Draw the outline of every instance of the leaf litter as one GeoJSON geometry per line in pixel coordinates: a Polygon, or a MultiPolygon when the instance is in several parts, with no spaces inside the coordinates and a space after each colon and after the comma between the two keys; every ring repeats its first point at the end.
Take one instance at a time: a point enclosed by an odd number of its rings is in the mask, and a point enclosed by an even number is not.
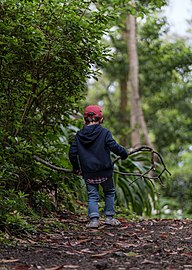
{"type": "Polygon", "coordinates": [[[44,231],[41,223],[38,233],[24,238],[16,238],[16,244],[8,245],[0,244],[0,270],[23,270],[27,269],[36,270],[34,269],[49,270],[69,269],[86,270],[107,269],[114,270],[125,269],[135,270],[140,269],[144,270],[153,269],[178,270],[176,269],[192,270],[192,221],[187,219],[175,220],[177,219],[153,219],[134,222],[121,219],[122,223],[120,227],[112,227],[103,225],[98,229],[90,229],[86,228],[86,220],[77,215],[68,214],[66,220],[64,216],[56,219],[64,226],[58,227],[52,226],[48,233],[44,231]]]}

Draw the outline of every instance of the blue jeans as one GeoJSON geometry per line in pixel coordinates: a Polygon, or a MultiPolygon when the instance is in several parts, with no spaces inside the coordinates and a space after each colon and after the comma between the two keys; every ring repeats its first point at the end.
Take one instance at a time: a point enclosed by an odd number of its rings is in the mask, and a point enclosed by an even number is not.
{"type": "MultiPolygon", "coordinates": [[[[100,184],[102,186],[105,198],[105,205],[104,212],[105,216],[112,216],[115,214],[114,207],[115,190],[114,185],[113,178],[109,178],[109,179],[105,181],[100,184]]],[[[92,184],[86,183],[87,190],[88,196],[88,214],[89,218],[94,218],[92,217],[99,218],[98,201],[99,203],[99,184],[92,184]]]]}

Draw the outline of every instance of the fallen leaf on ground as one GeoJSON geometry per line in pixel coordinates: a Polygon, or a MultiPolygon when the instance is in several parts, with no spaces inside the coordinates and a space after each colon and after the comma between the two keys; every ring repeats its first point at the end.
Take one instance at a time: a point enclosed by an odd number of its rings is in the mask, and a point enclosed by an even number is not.
{"type": "Polygon", "coordinates": [[[109,232],[104,233],[109,236],[114,237],[114,234],[109,232]]]}
{"type": "Polygon", "coordinates": [[[66,265],[64,266],[63,267],[63,268],[70,269],[76,269],[80,267],[76,265],[66,265]]]}
{"type": "Polygon", "coordinates": [[[74,242],[71,242],[70,245],[73,246],[77,246],[77,245],[91,241],[90,237],[89,239],[84,239],[78,240],[74,242]]]}
{"type": "Polygon", "coordinates": [[[62,266],[58,266],[49,268],[45,268],[45,270],[56,270],[63,269],[64,265],[60,265],[62,266]]]}
{"type": "Polygon", "coordinates": [[[168,238],[169,234],[167,233],[161,233],[159,236],[164,239],[168,238]]]}
{"type": "Polygon", "coordinates": [[[131,226],[128,224],[127,225],[119,228],[118,230],[124,230],[128,228],[129,227],[131,226]]]}
{"type": "Polygon", "coordinates": [[[179,251],[183,251],[184,249],[184,247],[178,247],[177,250],[179,251]]]}
{"type": "Polygon", "coordinates": [[[160,263],[158,262],[157,262],[145,259],[142,263],[141,261],[141,264],[156,264],[156,265],[160,263]]]}
{"type": "Polygon", "coordinates": [[[9,259],[5,260],[7,259],[2,259],[1,261],[0,259],[0,263],[5,263],[18,262],[20,260],[18,259],[11,259],[7,260],[9,259]]]}
{"type": "Polygon", "coordinates": [[[32,266],[26,265],[18,265],[14,266],[10,269],[15,270],[28,270],[32,269],[32,266]]]}
{"type": "Polygon", "coordinates": [[[183,253],[180,255],[185,256],[192,257],[192,253],[188,252],[184,252],[186,253],[183,253]]]}
{"type": "Polygon", "coordinates": [[[94,251],[92,251],[87,248],[83,249],[82,248],[81,253],[94,253],[94,251]]]}
{"type": "Polygon", "coordinates": [[[132,244],[124,242],[117,242],[116,245],[120,247],[126,248],[133,247],[138,247],[139,244],[135,245],[137,244],[132,244]]]}
{"type": "Polygon", "coordinates": [[[133,252],[129,252],[127,253],[123,253],[127,256],[130,257],[134,257],[138,256],[138,253],[133,252]]]}
{"type": "Polygon", "coordinates": [[[91,257],[102,257],[109,254],[119,251],[119,250],[114,249],[112,250],[104,251],[100,253],[91,255],[91,257]]]}
{"type": "Polygon", "coordinates": [[[49,268],[45,268],[45,270],[59,270],[64,268],[69,269],[76,269],[80,267],[78,265],[74,265],[70,264],[71,265],[62,265],[49,268]]]}
{"type": "Polygon", "coordinates": [[[58,266],[50,268],[45,268],[45,270],[58,270],[66,268],[67,269],[76,269],[80,267],[76,265],[61,265],[59,266],[58,266]]]}

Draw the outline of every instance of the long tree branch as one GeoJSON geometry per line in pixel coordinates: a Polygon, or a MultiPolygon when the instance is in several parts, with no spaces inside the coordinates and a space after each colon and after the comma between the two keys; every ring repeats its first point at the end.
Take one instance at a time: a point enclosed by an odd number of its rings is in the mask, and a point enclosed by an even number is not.
{"type": "MultiPolygon", "coordinates": [[[[161,177],[164,172],[167,172],[170,176],[171,174],[168,169],[167,169],[162,157],[161,156],[158,152],[154,151],[151,147],[147,146],[142,146],[134,149],[132,149],[128,152],[129,156],[139,152],[143,152],[147,151],[151,153],[151,166],[146,172],[142,173],[134,173],[136,172],[130,173],[122,172],[115,170],[113,172],[124,176],[136,176],[136,179],[129,184],[131,185],[135,182],[140,179],[148,180],[153,184],[151,180],[159,180],[160,184],[163,185],[163,183],[161,177]],[[155,176],[149,175],[149,173],[155,170],[155,155],[158,156],[159,160],[160,160],[163,167],[162,171],[157,175],[155,176]]],[[[37,161],[50,168],[57,171],[67,173],[73,173],[71,170],[62,168],[54,165],[50,163],[35,155],[32,157],[37,161]]],[[[113,163],[116,163],[119,159],[120,161],[120,157],[117,157],[114,161],[113,163]]]]}
{"type": "MultiPolygon", "coordinates": [[[[162,157],[161,156],[158,152],[152,149],[151,147],[147,146],[142,146],[140,147],[132,150],[127,154],[132,155],[136,153],[146,151],[151,153],[151,166],[146,172],[139,174],[141,173],[124,173],[116,170],[113,172],[126,176],[136,176],[137,178],[129,184],[131,185],[135,182],[140,179],[149,180],[159,180],[160,184],[163,185],[163,183],[161,177],[164,172],[167,172],[170,176],[171,174],[168,169],[167,169],[162,157]],[[155,176],[150,175],[150,172],[153,172],[155,169],[155,165],[156,155],[159,159],[163,167],[162,171],[157,175],[155,176]]],[[[113,163],[117,162],[120,158],[121,157],[119,157],[115,159],[113,163]]]]}
{"type": "Polygon", "coordinates": [[[71,170],[62,168],[54,165],[46,161],[35,155],[32,157],[37,161],[54,170],[66,173],[72,173],[72,172],[71,170]]]}

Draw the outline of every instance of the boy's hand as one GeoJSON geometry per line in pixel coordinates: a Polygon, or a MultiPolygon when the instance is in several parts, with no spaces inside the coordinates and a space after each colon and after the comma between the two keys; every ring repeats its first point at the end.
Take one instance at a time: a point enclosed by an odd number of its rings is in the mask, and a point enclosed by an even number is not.
{"type": "Polygon", "coordinates": [[[122,161],[123,160],[127,159],[128,155],[128,152],[127,152],[122,156],[121,157],[122,161]]]}
{"type": "Polygon", "coordinates": [[[74,170],[73,173],[77,175],[82,175],[82,174],[81,170],[74,170]]]}

